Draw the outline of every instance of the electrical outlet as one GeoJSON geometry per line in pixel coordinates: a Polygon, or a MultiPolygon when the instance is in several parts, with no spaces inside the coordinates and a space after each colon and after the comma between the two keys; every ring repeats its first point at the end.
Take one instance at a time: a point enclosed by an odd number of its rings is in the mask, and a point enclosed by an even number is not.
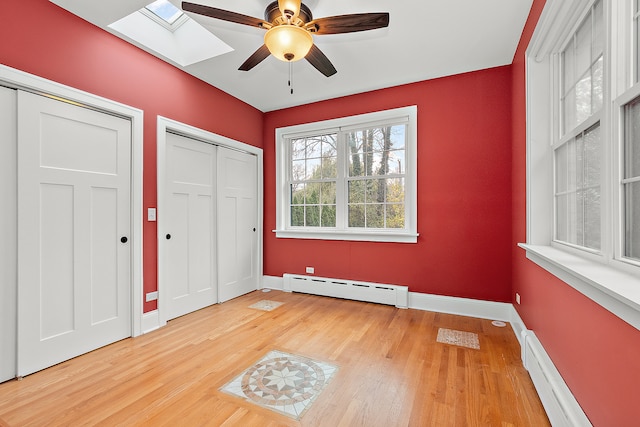
{"type": "Polygon", "coordinates": [[[521,298],[519,293],[516,293],[515,295],[515,299],[517,304],[521,304],[521,298]]]}
{"type": "Polygon", "coordinates": [[[306,267],[305,272],[306,270],[306,273],[310,274],[314,274],[314,267],[306,267]]]}

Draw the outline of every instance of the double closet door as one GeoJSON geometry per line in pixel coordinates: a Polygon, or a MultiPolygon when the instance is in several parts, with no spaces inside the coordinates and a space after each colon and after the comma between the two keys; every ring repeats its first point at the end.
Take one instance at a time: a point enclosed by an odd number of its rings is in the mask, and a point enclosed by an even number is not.
{"type": "Polygon", "coordinates": [[[211,144],[169,131],[166,135],[164,202],[157,215],[162,216],[162,234],[160,238],[160,279],[162,283],[160,298],[167,298],[162,306],[166,313],[163,317],[169,320],[219,302],[223,302],[257,289],[258,283],[258,241],[257,160],[255,155],[211,144]]]}
{"type": "Polygon", "coordinates": [[[3,235],[0,251],[3,256],[1,292],[0,333],[1,346],[0,380],[29,374],[131,335],[131,253],[130,246],[131,216],[131,124],[129,120],[69,103],[14,89],[0,88],[0,106],[4,119],[0,124],[2,135],[3,179],[0,185],[3,197],[0,225],[3,235]]]}

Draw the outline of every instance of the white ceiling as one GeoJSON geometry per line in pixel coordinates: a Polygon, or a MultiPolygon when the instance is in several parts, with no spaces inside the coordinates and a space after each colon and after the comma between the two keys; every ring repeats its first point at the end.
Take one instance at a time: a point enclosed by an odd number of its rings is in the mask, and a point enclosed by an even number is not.
{"type": "MultiPolygon", "coordinates": [[[[234,50],[228,53],[184,67],[172,62],[178,68],[226,92],[264,112],[367,91],[502,65],[511,64],[532,0],[363,0],[302,0],[313,12],[314,18],[364,12],[390,12],[389,28],[350,34],[314,36],[314,42],[333,63],[338,72],[330,78],[325,77],[304,60],[293,64],[294,95],[290,94],[287,84],[290,65],[270,57],[248,72],[238,71],[238,67],[263,43],[264,30],[191,14],[193,18],[234,50]]],[[[50,0],[56,4],[107,31],[117,34],[107,26],[141,8],[153,0],[50,0]]],[[[272,0],[189,0],[193,2],[228,10],[263,19],[265,6],[272,0]]],[[[170,0],[180,8],[181,0],[170,0]]]]}

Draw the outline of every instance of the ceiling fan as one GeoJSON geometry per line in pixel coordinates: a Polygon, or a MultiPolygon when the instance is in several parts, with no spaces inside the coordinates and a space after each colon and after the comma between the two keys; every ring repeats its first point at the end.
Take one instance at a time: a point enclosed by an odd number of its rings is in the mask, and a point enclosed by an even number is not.
{"type": "Polygon", "coordinates": [[[310,9],[299,0],[277,0],[269,4],[265,9],[264,20],[234,12],[203,5],[187,2],[182,3],[182,10],[226,21],[265,29],[264,44],[256,51],[240,66],[239,70],[248,71],[267,58],[270,54],[283,61],[290,62],[306,59],[310,64],[327,77],[331,76],[337,72],[332,63],[313,42],[312,34],[321,35],[346,33],[370,30],[387,27],[389,23],[389,13],[363,13],[334,16],[314,19],[310,9]]]}

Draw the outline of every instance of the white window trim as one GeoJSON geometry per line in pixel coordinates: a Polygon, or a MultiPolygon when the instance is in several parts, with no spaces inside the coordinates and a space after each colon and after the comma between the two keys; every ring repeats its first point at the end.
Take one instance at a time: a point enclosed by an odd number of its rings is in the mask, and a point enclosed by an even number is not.
{"type": "Polygon", "coordinates": [[[602,123],[608,127],[603,158],[602,200],[609,208],[603,210],[602,250],[595,252],[582,251],[554,241],[553,176],[553,147],[558,134],[553,125],[553,116],[558,114],[556,103],[552,102],[554,92],[553,88],[558,82],[553,70],[557,56],[551,53],[559,51],[560,45],[577,27],[593,0],[547,0],[546,4],[526,53],[527,153],[526,189],[527,193],[527,242],[519,244],[526,252],[526,257],[634,327],[640,330],[640,267],[638,263],[620,258],[621,242],[613,237],[621,226],[618,212],[614,213],[612,207],[621,205],[620,192],[611,181],[620,174],[620,165],[611,159],[620,158],[621,131],[620,127],[622,106],[633,98],[637,88],[621,96],[633,73],[626,67],[622,70],[613,68],[620,58],[628,57],[632,43],[619,34],[630,34],[627,21],[623,19],[631,4],[631,0],[620,0],[604,3],[607,44],[611,49],[605,61],[605,74],[614,69],[614,78],[604,78],[610,94],[604,101],[613,105],[610,115],[603,114],[602,123]],[[611,31],[612,15],[617,21],[619,32],[611,31]]]}
{"type": "Polygon", "coordinates": [[[275,141],[276,145],[276,229],[273,230],[278,238],[290,238],[384,242],[416,243],[418,238],[417,227],[417,105],[329,120],[280,128],[276,129],[275,141]],[[344,130],[353,127],[361,127],[371,123],[378,123],[398,119],[407,120],[407,138],[405,150],[407,169],[405,177],[405,197],[406,201],[405,220],[406,226],[404,230],[391,229],[385,230],[343,229],[309,228],[303,229],[287,227],[286,218],[286,212],[289,206],[287,197],[286,178],[287,150],[284,149],[286,139],[293,136],[306,135],[338,129],[344,130]]]}

